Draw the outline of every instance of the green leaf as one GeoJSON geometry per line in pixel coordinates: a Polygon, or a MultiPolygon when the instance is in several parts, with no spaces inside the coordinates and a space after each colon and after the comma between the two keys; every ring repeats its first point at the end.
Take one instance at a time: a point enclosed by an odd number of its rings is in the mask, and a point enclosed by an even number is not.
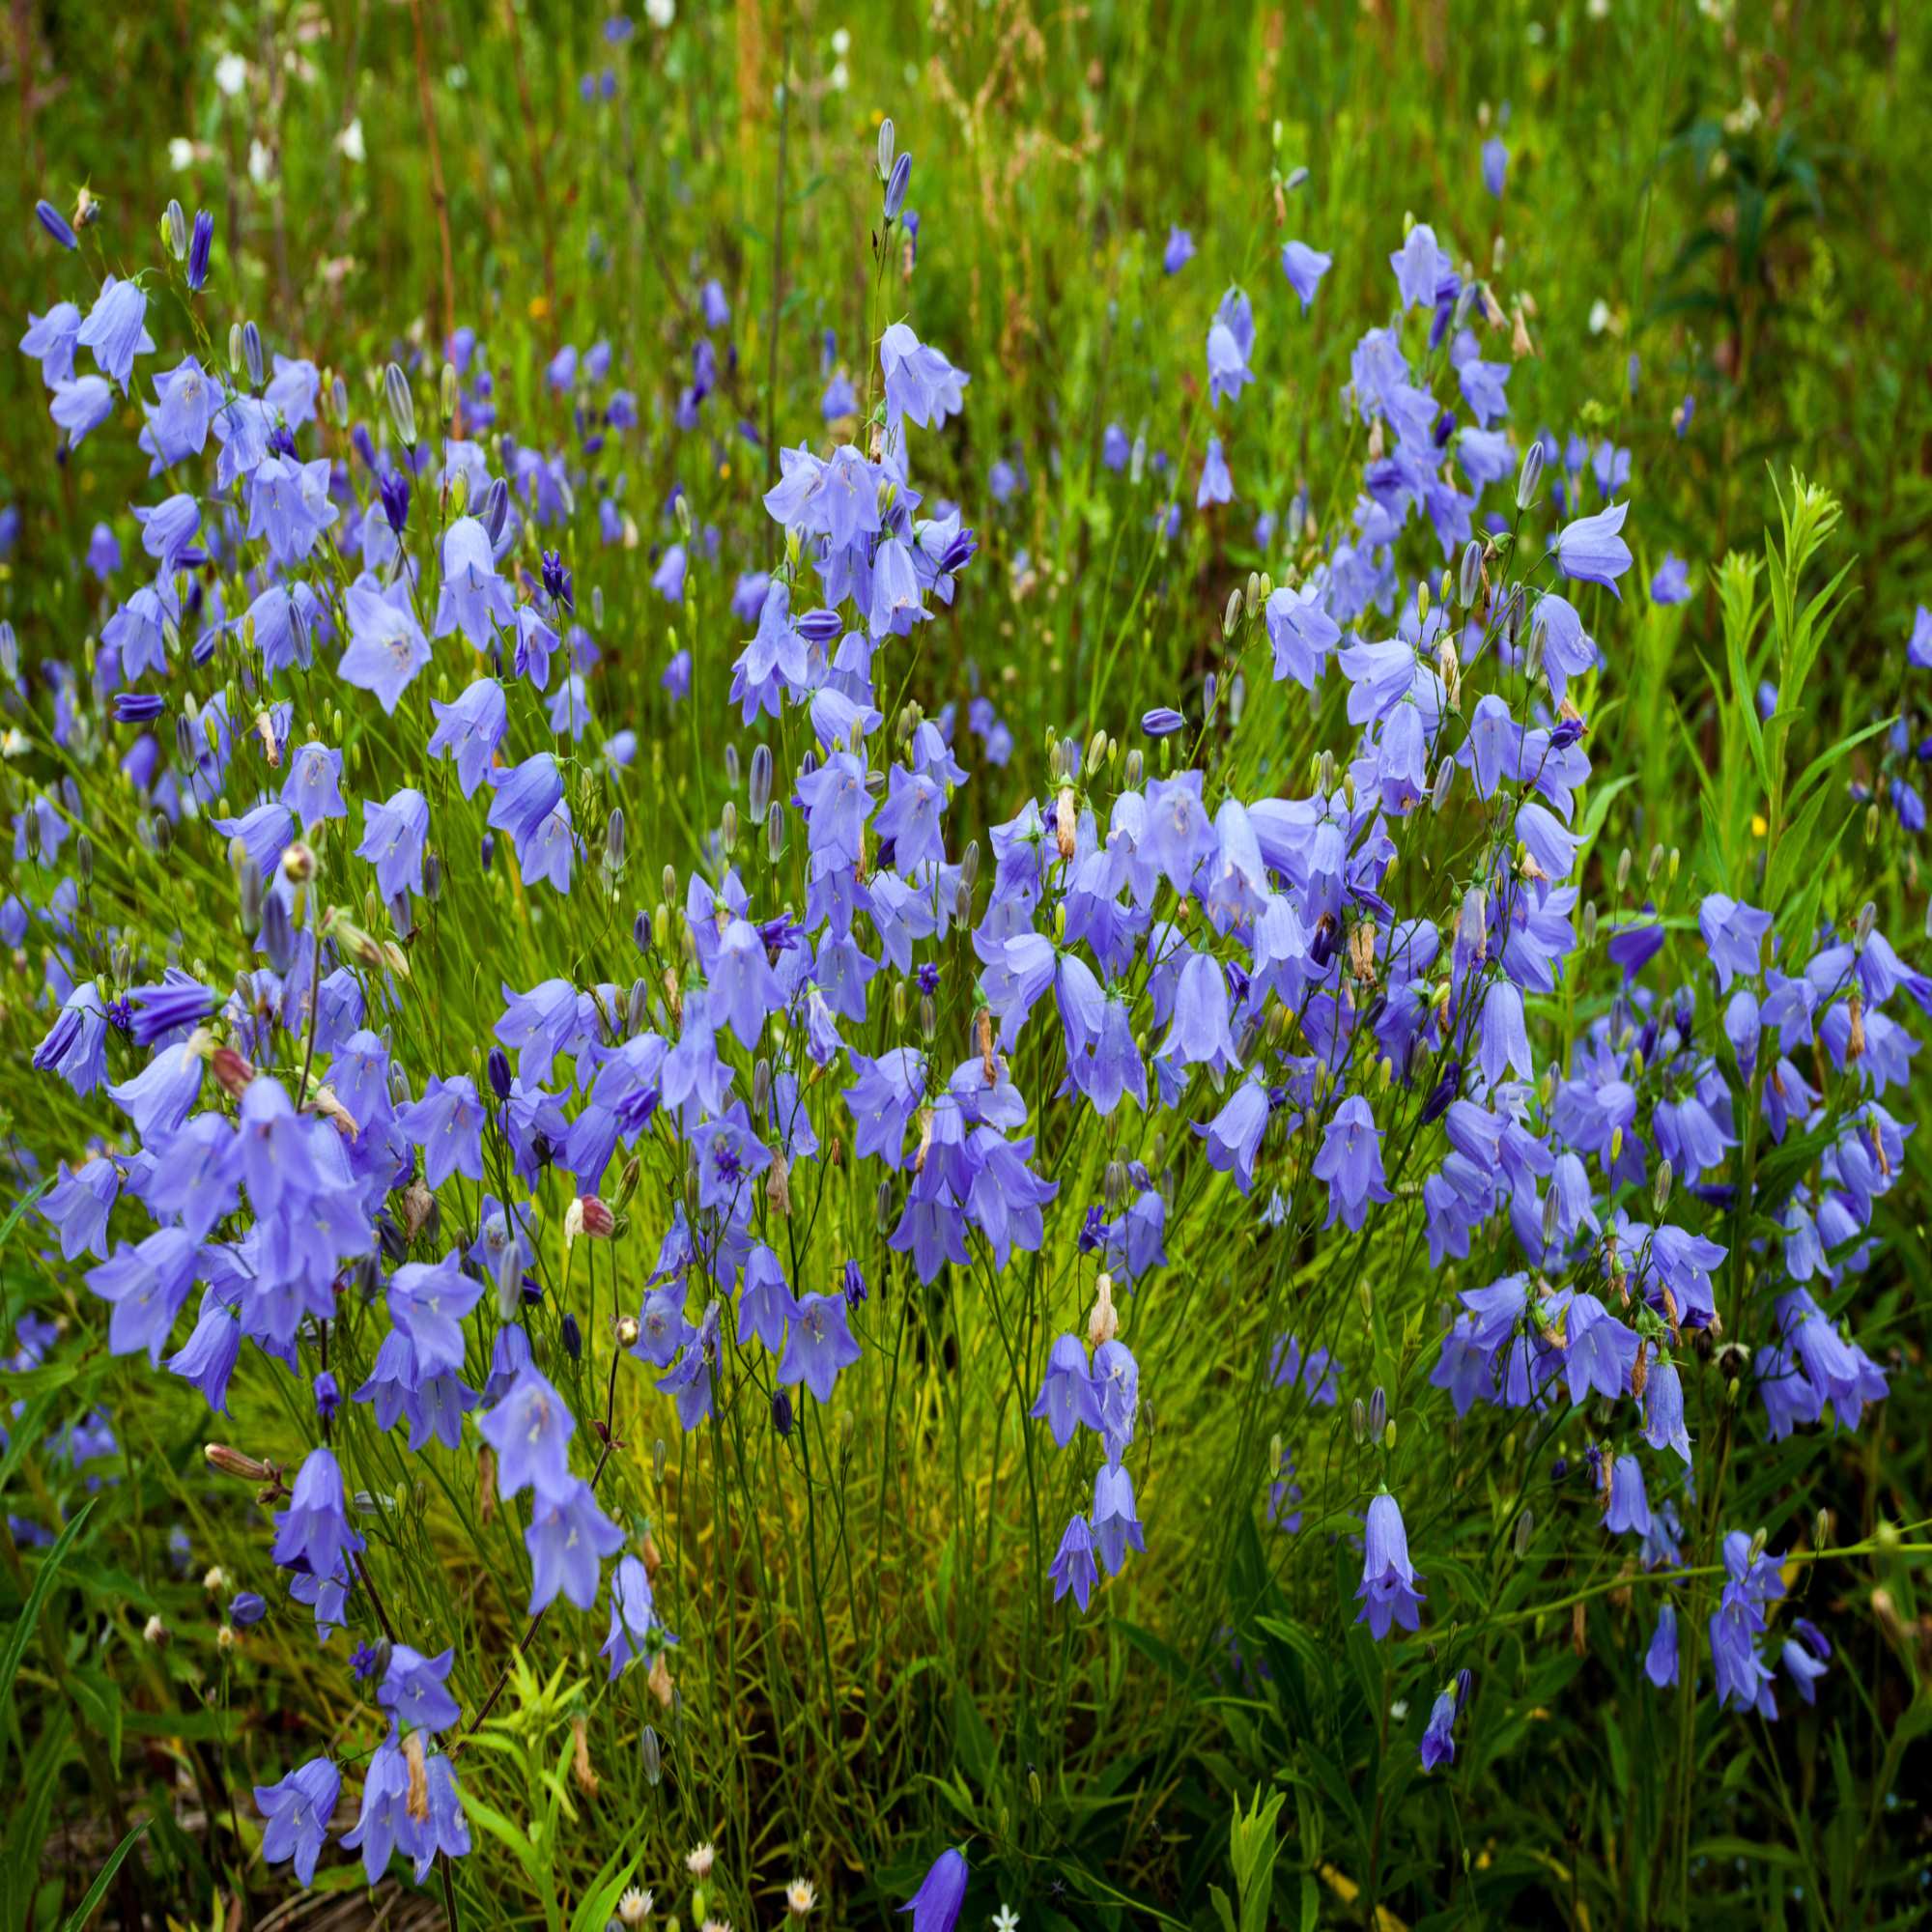
{"type": "Polygon", "coordinates": [[[61,1567],[93,1510],[96,1498],[90,1498],[67,1524],[40,1565],[19,1618],[9,1634],[5,1650],[0,1653],[0,1707],[11,1701],[14,1681],[61,1567]]]}
{"type": "MultiPolygon", "coordinates": [[[[614,1915],[617,1904],[635,1873],[637,1861],[635,1854],[622,1869],[608,1877],[601,1873],[581,1899],[571,1920],[571,1932],[603,1932],[603,1928],[614,1915]]],[[[612,1862],[621,1854],[612,1853],[612,1862]]]]}
{"type": "Polygon", "coordinates": [[[81,1932],[99,1908],[121,1865],[149,1828],[149,1821],[144,1819],[129,1830],[113,1852],[74,1912],[66,1919],[64,1932],[81,1932]]]}

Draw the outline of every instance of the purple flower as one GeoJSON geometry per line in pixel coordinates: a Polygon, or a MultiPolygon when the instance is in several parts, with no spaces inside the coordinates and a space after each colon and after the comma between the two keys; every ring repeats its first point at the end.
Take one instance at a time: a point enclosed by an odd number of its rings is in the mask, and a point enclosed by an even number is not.
{"type": "Polygon", "coordinates": [[[497,1452],[498,1495],[506,1501],[531,1486],[539,1495],[564,1494],[569,1483],[568,1447],[576,1423],[560,1395],[534,1366],[525,1366],[502,1400],[479,1419],[478,1432],[497,1452]]]}
{"type": "Polygon", "coordinates": [[[376,1695],[380,1705],[388,1712],[399,1732],[405,1725],[433,1735],[453,1726],[460,1718],[460,1707],[445,1686],[453,1666],[454,1649],[447,1649],[434,1657],[426,1657],[408,1645],[396,1644],[391,1650],[388,1667],[376,1695]]]}
{"type": "Polygon", "coordinates": [[[1629,504],[1619,501],[1597,513],[1572,521],[1557,534],[1552,547],[1561,574],[1573,581],[1601,584],[1620,598],[1615,580],[1628,570],[1633,560],[1631,550],[1620,535],[1629,504]]]}
{"type": "Polygon", "coordinates": [[[1433,1772],[1445,1762],[1453,1762],[1455,1755],[1453,1726],[1460,1708],[1454,1687],[1437,1693],[1420,1746],[1420,1760],[1424,1770],[1433,1772]]]}
{"type": "Polygon", "coordinates": [[[1190,231],[1175,225],[1170,232],[1163,253],[1163,270],[1170,276],[1178,272],[1197,252],[1190,231]]]}
{"type": "Polygon", "coordinates": [[[1069,1520],[1056,1553],[1049,1566],[1049,1574],[1054,1585],[1054,1601],[1058,1604],[1070,1590],[1084,1613],[1089,1606],[1092,1592],[1099,1578],[1094,1553],[1094,1540],[1087,1518],[1077,1513],[1069,1520]]]}
{"type": "Polygon", "coordinates": [[[1650,595],[1655,605],[1669,606],[1683,603],[1690,597],[1689,567],[1684,560],[1672,554],[1667,554],[1655,574],[1650,586],[1650,595]]]}
{"type": "Polygon", "coordinates": [[[952,1932],[963,1905],[969,1875],[967,1861],[961,1852],[950,1849],[938,1855],[913,1898],[898,1911],[913,1914],[912,1932],[952,1932]]]}
{"type": "Polygon", "coordinates": [[[1231,474],[1219,437],[1210,437],[1208,443],[1197,494],[1197,509],[1205,508],[1210,504],[1231,502],[1234,493],[1231,474]]]}
{"type": "Polygon", "coordinates": [[[388,1302],[391,1317],[414,1348],[419,1372],[426,1377],[462,1369],[467,1346],[460,1322],[481,1299],[482,1284],[462,1270],[454,1248],[437,1264],[410,1263],[396,1268],[389,1282],[388,1302]]]}
{"type": "Polygon", "coordinates": [[[294,1485],[288,1509],[275,1512],[276,1528],[271,1550],[274,1562],[284,1567],[299,1569],[320,1579],[335,1576],[345,1556],[362,1550],[363,1540],[348,1521],[342,1474],[331,1450],[318,1446],[308,1454],[294,1485]]]}
{"type": "Polygon", "coordinates": [[[483,1179],[481,1137],[485,1112],[469,1075],[455,1075],[446,1080],[432,1075],[420,1100],[398,1111],[397,1123],[412,1143],[424,1151],[425,1179],[432,1189],[439,1187],[455,1172],[479,1181],[483,1179]]]}
{"type": "Polygon", "coordinates": [[[82,980],[69,993],[54,1023],[32,1055],[36,1070],[56,1072],[78,1095],[84,1096],[105,1081],[105,1040],[108,1029],[107,1013],[94,980],[82,980]]]}
{"type": "Polygon", "coordinates": [[[1332,255],[1319,251],[1296,240],[1285,242],[1282,252],[1282,264],[1285,276],[1300,299],[1304,313],[1312,306],[1321,280],[1332,265],[1332,255]]]}
{"type": "Polygon", "coordinates": [[[1391,253],[1388,263],[1397,279],[1399,295],[1404,311],[1418,306],[1429,308],[1435,304],[1438,284],[1453,271],[1450,260],[1438,244],[1432,227],[1419,223],[1410,229],[1401,248],[1391,253]]]}
{"type": "Polygon", "coordinates": [[[457,766],[458,779],[466,798],[471,797],[491,770],[494,754],[502,742],[507,728],[507,702],[501,686],[493,677],[477,678],[453,701],[431,700],[438,723],[427,747],[431,754],[451,757],[457,766]]]}
{"type": "Polygon", "coordinates": [[[610,1584],[611,1617],[609,1635],[599,1654],[610,1659],[610,1680],[614,1680],[629,1662],[644,1648],[656,1624],[653,1596],[645,1564],[636,1555],[625,1555],[616,1566],[610,1584]]]}
{"type": "Polygon", "coordinates": [[[402,579],[384,588],[364,578],[350,585],[345,601],[351,639],[337,668],[345,682],[375,694],[386,714],[393,715],[402,693],[431,659],[431,648],[410,607],[409,585],[402,579]]]}
{"type": "Polygon", "coordinates": [[[838,1372],[860,1360],[861,1348],[850,1332],[848,1306],[842,1294],[812,1293],[798,1297],[786,1338],[785,1348],[777,1378],[781,1384],[791,1385],[804,1381],[821,1404],[830,1402],[838,1372]]]}
{"type": "Polygon", "coordinates": [[[1362,1228],[1368,1205],[1393,1199],[1384,1183],[1379,1132],[1367,1099],[1353,1094],[1340,1104],[1325,1130],[1323,1145],[1313,1163],[1312,1174],[1329,1186],[1329,1215],[1323,1227],[1332,1227],[1339,1218],[1350,1231],[1362,1228]]]}
{"type": "Polygon", "coordinates": [[[1647,1536],[1651,1533],[1652,1518],[1640,1463],[1634,1454],[1616,1457],[1612,1465],[1604,1524],[1607,1531],[1647,1536]]]}
{"type": "Polygon", "coordinates": [[[89,348],[102,375],[112,380],[127,393],[135,355],[153,352],[154,344],[145,327],[147,298],[137,282],[109,277],[74,338],[78,346],[89,348]]]}
{"type": "Polygon", "coordinates": [[[1660,1608],[1658,1621],[1644,1660],[1645,1674],[1657,1689],[1674,1688],[1678,1682],[1678,1640],[1676,1609],[1667,1600],[1660,1608]]]}
{"type": "Polygon", "coordinates": [[[363,800],[364,836],[355,855],[375,865],[379,894],[386,901],[405,892],[422,894],[424,854],[430,815],[428,804],[420,792],[407,787],[398,791],[383,806],[363,800]]]}
{"type": "Polygon", "coordinates": [[[1210,405],[1216,408],[1221,400],[1236,401],[1244,386],[1255,380],[1249,362],[1254,337],[1252,307],[1246,295],[1237,288],[1231,288],[1224,298],[1209,327],[1206,351],[1210,405]]]}
{"type": "Polygon", "coordinates": [[[1099,1399],[1084,1347],[1077,1337],[1067,1332],[1055,1339],[1037,1400],[1029,1413],[1035,1419],[1047,1419],[1058,1446],[1065,1448],[1082,1423],[1098,1432],[1101,1426],[1099,1399]]]}
{"type": "Polygon", "coordinates": [[[1119,1574],[1128,1549],[1145,1552],[1143,1530],[1137,1515],[1131,1476],[1123,1463],[1103,1463],[1095,1473],[1092,1526],[1093,1542],[1109,1575],[1119,1574]]]}
{"type": "Polygon", "coordinates": [[[1413,1572],[1408,1553],[1405,1525],[1396,1499],[1384,1491],[1370,1501],[1365,1523],[1365,1551],[1363,1578],[1356,1594],[1362,1605],[1355,1621],[1369,1623],[1373,1636],[1378,1641],[1386,1637],[1393,1622],[1413,1633],[1419,1629],[1418,1605],[1424,1599],[1415,1586],[1422,1579],[1413,1572]]]}
{"type": "Polygon", "coordinates": [[[508,589],[496,568],[489,531],[476,517],[467,516],[456,519],[444,533],[441,552],[442,577],[433,634],[440,638],[459,630],[476,651],[488,651],[497,626],[514,621],[508,589]]]}
{"type": "Polygon", "coordinates": [[[587,1482],[576,1478],[548,1492],[540,1485],[525,1540],[532,1561],[532,1593],[528,1609],[532,1617],[562,1593],[580,1610],[592,1607],[600,1583],[600,1560],[621,1548],[625,1535],[598,1505],[587,1482]]]}
{"type": "Polygon", "coordinates": [[[1494,197],[1500,199],[1505,191],[1508,163],[1508,151],[1502,140],[1496,136],[1491,136],[1482,146],[1480,158],[1482,178],[1486,188],[1494,197]]]}
{"type": "Polygon", "coordinates": [[[295,1874],[303,1888],[311,1884],[340,1789],[340,1775],[328,1758],[318,1756],[310,1759],[273,1785],[253,1787],[255,1802],[266,1822],[261,1850],[264,1861],[271,1865],[293,1859],[295,1874]]]}
{"type": "Polygon", "coordinates": [[[1710,894],[1699,903],[1698,929],[1704,940],[1721,992],[1729,989],[1733,975],[1755,979],[1762,966],[1762,946],[1773,925],[1773,915],[1720,894],[1710,894]]]}

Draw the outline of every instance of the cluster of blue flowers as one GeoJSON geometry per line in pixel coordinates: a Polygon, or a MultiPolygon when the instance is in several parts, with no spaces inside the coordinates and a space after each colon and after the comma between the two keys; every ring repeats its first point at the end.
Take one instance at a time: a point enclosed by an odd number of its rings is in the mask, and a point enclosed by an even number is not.
{"type": "MultiPolygon", "coordinates": [[[[1738,1332],[1771,1433],[1859,1418],[1887,1383],[1836,1312],[1867,1258],[1874,1205],[1899,1173],[1903,1131],[1882,1103],[1917,1050],[1898,1009],[1932,997],[1867,918],[1793,952],[1761,909],[1714,894],[1697,910],[1704,968],[1672,992],[1642,983],[1669,936],[1655,909],[1622,902],[1603,934],[1579,898],[1589,722],[1578,707],[1603,659],[1575,597],[1624,577],[1628,450],[1509,434],[1508,362],[1486,359],[1476,328],[1505,324],[1495,298],[1417,224],[1390,258],[1398,313],[1355,346],[1350,391],[1370,444],[1359,496],[1314,563],[1230,599],[1227,637],[1317,701],[1338,676],[1354,742],[1319,759],[1303,795],[1243,795],[1172,749],[1224,723],[1209,687],[1197,726],[1169,705],[1140,721],[1147,747],[1055,736],[1042,790],[965,841],[960,788],[1015,754],[989,698],[928,718],[882,674],[952,602],[977,550],[960,509],[915,488],[910,440],[961,412],[969,378],[898,320],[883,328],[865,402],[828,346],[823,418],[860,433],[784,449],[765,501],[781,557],[736,580],[729,700],[758,742],[742,791],[770,869],[738,866],[735,801],[681,896],[638,923],[639,978],[506,985],[486,1061],[436,1065],[395,1044],[421,907],[471,874],[601,895],[624,859],[619,812],[594,858],[579,818],[632,763],[636,733],[596,724],[598,647],[578,618],[572,571],[538,532],[570,528],[585,455],[639,421],[603,348],[559,351],[547,381],[572,403],[577,454],[494,442],[495,390],[474,334],[450,342],[440,436],[419,439],[412,378],[391,365],[374,428],[309,361],[268,356],[254,325],[153,377],[140,438],[161,496],[136,510],[146,564],[130,574],[104,526],[89,557],[117,601],[85,671],[43,658],[50,741],[83,764],[125,736],[119,770],[171,839],[204,820],[232,858],[251,952],[232,986],[131,931],[97,971],[63,849],[89,837],[76,790],[42,790],[19,814],[3,937],[46,944],[51,1015],[34,1065],[122,1117],[40,1208],[108,1313],[109,1347],[183,1378],[221,1412],[246,1344],[307,1387],[318,1437],[277,1500],[271,1556],[321,1635],[384,1621],[330,1429],[346,1398],[417,1449],[486,1444],[503,1503],[528,1492],[529,1613],[609,1598],[611,1674],[667,1651],[648,1569],[596,1495],[612,1435],[562,1394],[584,1339],[536,1262],[547,1217],[568,1248],[651,1218],[656,1257],[639,1300],[590,1341],[649,1368],[687,1432],[705,1425],[736,1350],[764,1350],[774,1384],[827,1405],[865,1353],[863,1258],[799,1248],[792,1200],[838,1159],[875,1178],[883,1249],[925,1285],[1065,1243],[1091,1264],[1092,1318],[1051,1342],[1031,1411],[1061,1447],[1099,1445],[1049,1575],[1080,1606],[1144,1545],[1132,1466],[1141,1373],[1113,1294],[1142,1295],[1165,1269],[1175,1168],[1122,1153],[1092,1201],[1045,1154],[1088,1121],[1171,1116],[1169,1157],[1223,1174],[1278,1239],[1358,1240],[1417,1200],[1434,1265],[1513,1251],[1493,1280],[1461,1291],[1432,1380],[1456,1407],[1587,1413],[1606,1528],[1675,1567],[1692,1456],[1678,1360],[1738,1332]],[[1733,1208],[1737,1150],[1811,1136],[1816,1156],[1775,1208],[1779,1241],[1751,1224],[1755,1306],[1718,1306],[1725,1250],[1692,1210],[1733,1208]],[[1405,836],[1453,811],[1475,856],[1398,903],[1405,836]],[[1573,1041],[1550,1039],[1551,997],[1601,939],[1618,990],[1573,1041]],[[1398,556],[1411,525],[1453,569],[1406,590],[1398,556]],[[1539,545],[1526,533],[1548,471],[1562,520],[1539,545]],[[972,1012],[958,1052],[939,1047],[940,999],[972,1012]],[[436,664],[465,667],[457,696],[425,697],[436,664]],[[345,700],[378,731],[346,757],[345,700]],[[399,747],[382,782],[360,789],[375,743],[399,747]]],[[[390,1729],[364,1768],[357,1847],[370,1876],[469,1847],[450,1756],[452,1651],[425,1657],[386,1631],[365,1661],[390,1729]]],[[[70,445],[103,426],[156,347],[144,283],[109,277],[27,329],[70,445]]],[[[1737,1536],[1711,1641],[1720,1697],[1768,1709],[1776,1567],[1737,1536]]],[[[1362,1494],[1360,1616],[1377,1639],[1419,1628],[1426,1600],[1396,1497],[1362,1494]]],[[[340,1778],[319,1758],[259,1793],[270,1857],[312,1875],[340,1778]]],[[[1256,303],[1233,288],[1207,329],[1207,410],[1232,421],[1256,377],[1256,303]]],[[[717,387],[729,301],[707,282],[676,422],[695,425],[717,387]]],[[[678,497],[653,582],[673,607],[721,550],[678,497]]],[[[1332,1350],[1284,1336],[1268,1376],[1304,1405],[1337,1400],[1332,1350]]],[[[179,290],[190,300],[209,275],[212,224],[171,214],[179,290]]],[[[1804,1623],[1777,1656],[1807,1698],[1830,1645],[1804,1623]]],[[[1467,1675],[1435,1700],[1422,1759],[1448,1761],[1467,1675]]],[[[1293,241],[1282,271],[1305,313],[1330,258],[1293,241]]],[[[1208,440],[1196,507],[1234,500],[1229,446],[1208,440]]],[[[1268,1514],[1292,1532],[1304,1498],[1281,1451],[1268,1514]]],[[[886,228],[902,221],[908,168],[881,144],[886,228]]],[[[1665,1604],[1648,1669],[1676,1680],[1676,1612],[1665,1604]]],[[[1110,424],[1103,464],[1139,472],[1143,456],[1110,424]]],[[[603,491],[602,533],[622,535],[621,492],[603,491]]],[[[678,651],[663,681],[681,699],[694,665],[678,651]]]]}

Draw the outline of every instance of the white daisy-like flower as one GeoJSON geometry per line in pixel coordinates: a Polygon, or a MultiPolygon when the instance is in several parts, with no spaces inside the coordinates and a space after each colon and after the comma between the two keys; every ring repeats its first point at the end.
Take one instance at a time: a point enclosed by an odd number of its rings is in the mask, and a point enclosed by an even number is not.
{"type": "Polygon", "coordinates": [[[652,1909],[655,1897],[650,1889],[632,1887],[624,1892],[618,1903],[617,1916],[625,1926],[635,1926],[642,1922],[652,1909]]]}
{"type": "Polygon", "coordinates": [[[785,1897],[788,1910],[794,1916],[803,1917],[812,1910],[816,1897],[815,1889],[810,1881],[797,1877],[786,1887],[785,1897]]]}
{"type": "Polygon", "coordinates": [[[701,1880],[709,1874],[715,1861],[715,1848],[708,1840],[700,1843],[688,1853],[686,1859],[687,1869],[693,1876],[701,1880]]]}

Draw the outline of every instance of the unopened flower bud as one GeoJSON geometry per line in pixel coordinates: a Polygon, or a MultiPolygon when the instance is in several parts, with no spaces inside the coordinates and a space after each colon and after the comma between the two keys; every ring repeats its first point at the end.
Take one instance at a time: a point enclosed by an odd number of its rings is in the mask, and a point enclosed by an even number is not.
{"type": "Polygon", "coordinates": [[[1090,1345],[1096,1350],[1116,1337],[1120,1325],[1118,1313],[1113,1299],[1111,1278],[1106,1272],[1101,1272],[1096,1279],[1094,1303],[1090,1314],[1087,1330],[1090,1345]]]}

